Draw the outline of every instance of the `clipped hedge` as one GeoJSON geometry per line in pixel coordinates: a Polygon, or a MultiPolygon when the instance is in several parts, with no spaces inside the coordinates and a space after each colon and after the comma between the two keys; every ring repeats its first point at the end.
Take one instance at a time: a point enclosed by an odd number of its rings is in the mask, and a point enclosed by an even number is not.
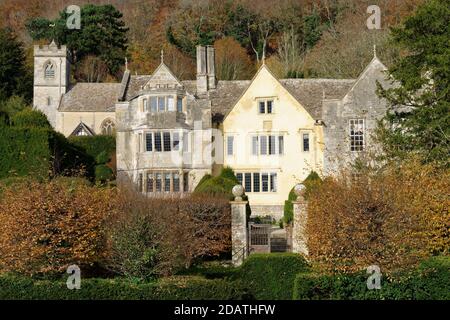
{"type": "Polygon", "coordinates": [[[78,290],[69,290],[64,279],[55,281],[47,280],[32,280],[31,278],[10,276],[0,276],[0,300],[145,300],[223,300],[242,299],[246,294],[245,290],[240,286],[238,282],[231,282],[220,279],[209,280],[199,277],[176,277],[164,279],[158,282],[150,283],[134,283],[121,278],[111,279],[81,279],[81,288],[78,290]]]}
{"type": "Polygon", "coordinates": [[[294,280],[298,273],[308,271],[309,267],[306,261],[301,255],[293,253],[272,253],[270,254],[252,254],[232,277],[232,278],[241,280],[247,288],[249,293],[255,298],[261,300],[267,299],[286,300],[292,300],[294,280]]]}
{"type": "Polygon", "coordinates": [[[69,137],[68,139],[71,144],[80,148],[90,156],[94,159],[102,161],[96,164],[103,164],[109,161],[116,148],[116,141],[114,136],[104,135],[98,135],[96,136],[79,136],[69,137]]]}
{"type": "Polygon", "coordinates": [[[29,108],[23,110],[16,113],[12,116],[10,120],[13,126],[17,127],[28,128],[33,128],[31,127],[40,128],[49,128],[50,130],[51,126],[45,114],[40,111],[29,108]]]}
{"type": "Polygon", "coordinates": [[[419,268],[413,272],[408,274],[398,275],[395,279],[391,278],[382,277],[381,282],[381,289],[368,290],[367,285],[367,279],[369,275],[364,272],[355,274],[327,275],[320,275],[312,273],[301,273],[297,275],[294,282],[293,297],[294,300],[404,300],[408,299],[421,300],[450,300],[450,257],[446,256],[435,257],[423,262],[419,268]]]}

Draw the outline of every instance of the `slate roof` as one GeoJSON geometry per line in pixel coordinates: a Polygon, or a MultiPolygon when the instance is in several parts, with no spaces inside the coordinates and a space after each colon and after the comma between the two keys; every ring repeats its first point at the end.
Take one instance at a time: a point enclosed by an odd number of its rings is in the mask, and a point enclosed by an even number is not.
{"type": "MultiPolygon", "coordinates": [[[[114,105],[122,96],[127,100],[134,98],[151,77],[151,75],[130,75],[126,89],[123,83],[77,83],[68,93],[63,96],[59,110],[62,111],[92,111],[101,112],[114,111],[114,105]]],[[[280,82],[307,110],[315,119],[321,119],[322,103],[322,99],[342,99],[356,81],[355,79],[281,79],[280,82]]],[[[234,81],[218,81],[216,89],[209,91],[209,98],[211,102],[212,114],[214,121],[222,121],[224,116],[230,111],[241,96],[251,83],[251,80],[238,80],[234,81]]],[[[196,80],[186,80],[181,82],[189,94],[196,94],[196,80]]],[[[207,99],[207,95],[196,98],[200,100],[207,99]]]]}
{"type": "Polygon", "coordinates": [[[115,104],[118,100],[118,97],[120,93],[121,83],[78,83],[71,88],[67,93],[63,95],[58,111],[65,112],[75,111],[80,112],[115,112],[115,104]]]}

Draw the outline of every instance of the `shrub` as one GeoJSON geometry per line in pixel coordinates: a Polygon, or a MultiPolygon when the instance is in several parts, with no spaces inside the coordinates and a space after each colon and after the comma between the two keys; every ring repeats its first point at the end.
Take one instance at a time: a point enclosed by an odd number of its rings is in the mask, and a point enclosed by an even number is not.
{"type": "Polygon", "coordinates": [[[420,300],[424,299],[439,300],[450,300],[450,285],[448,280],[450,277],[450,257],[446,256],[434,257],[423,262],[417,269],[412,272],[404,272],[396,275],[396,277],[387,277],[383,275],[381,279],[381,289],[377,290],[369,290],[367,287],[367,281],[368,275],[364,272],[360,272],[349,274],[329,274],[301,273],[297,275],[295,279],[293,299],[298,300],[322,300],[337,299],[354,300],[381,299],[398,300],[411,299],[420,300]]]}
{"type": "MultiPolygon", "coordinates": [[[[303,182],[306,188],[305,193],[305,199],[307,199],[314,190],[319,186],[322,181],[320,177],[315,171],[311,171],[307,178],[303,182]]],[[[298,198],[294,191],[294,188],[292,188],[288,196],[288,200],[285,201],[284,208],[284,222],[290,224],[293,220],[293,202],[298,198]]]]}
{"type": "Polygon", "coordinates": [[[450,246],[447,223],[450,219],[448,211],[449,201],[447,195],[450,188],[450,174],[431,165],[421,165],[416,162],[402,163],[402,167],[388,166],[379,172],[373,171],[356,179],[349,174],[345,174],[335,179],[328,179],[311,194],[308,205],[308,218],[306,229],[310,257],[312,261],[329,271],[354,272],[374,264],[378,265],[387,273],[414,267],[427,256],[438,253],[447,254],[450,246]]]}
{"type": "Polygon", "coordinates": [[[151,198],[135,193],[131,188],[120,195],[118,214],[111,218],[108,239],[110,253],[108,263],[109,268],[119,274],[129,277],[147,278],[172,273],[184,267],[188,267],[198,259],[207,256],[215,256],[230,250],[231,244],[230,223],[230,208],[227,199],[199,196],[188,198],[151,198]]]}
{"type": "Polygon", "coordinates": [[[29,108],[24,98],[20,96],[11,96],[8,100],[4,101],[0,101],[0,113],[6,114],[10,117],[21,111],[29,108]]]}
{"type": "Polygon", "coordinates": [[[108,163],[111,159],[111,154],[106,151],[108,150],[104,150],[98,154],[95,159],[96,163],[99,164],[104,164],[108,163]]]}
{"type": "Polygon", "coordinates": [[[103,164],[102,164],[95,166],[95,175],[96,181],[104,183],[102,182],[104,182],[112,180],[114,176],[113,170],[107,166],[103,164]]]}
{"type": "Polygon", "coordinates": [[[94,278],[88,279],[83,278],[81,284],[81,290],[68,290],[64,280],[51,281],[47,280],[36,280],[26,277],[8,276],[4,275],[0,277],[0,300],[143,300],[205,300],[209,299],[220,300],[242,299],[245,295],[245,290],[236,282],[231,282],[220,279],[209,280],[199,277],[176,277],[168,278],[158,282],[142,283],[131,282],[125,279],[98,279],[94,278]]]}
{"type": "Polygon", "coordinates": [[[230,200],[235,198],[232,193],[232,188],[239,183],[233,172],[232,168],[223,168],[219,176],[215,177],[208,175],[201,179],[194,192],[194,193],[199,194],[205,194],[215,196],[227,196],[230,200]]]}
{"type": "Polygon", "coordinates": [[[82,184],[74,185],[69,189],[66,183],[55,180],[44,184],[32,181],[13,185],[4,190],[0,199],[0,253],[2,257],[0,261],[0,270],[4,272],[16,272],[29,275],[51,274],[65,270],[69,264],[76,264],[84,268],[92,267],[101,260],[104,255],[104,239],[102,225],[105,219],[114,208],[111,202],[104,199],[115,199],[114,190],[108,189],[100,189],[82,184]]]}
{"type": "Polygon", "coordinates": [[[11,118],[12,125],[16,127],[27,128],[52,128],[45,114],[40,111],[29,108],[27,108],[14,114],[11,118]]]}
{"type": "Polygon", "coordinates": [[[295,277],[298,273],[307,271],[309,268],[307,263],[301,255],[293,253],[274,253],[270,254],[252,254],[243,264],[233,278],[242,280],[250,293],[257,299],[264,299],[262,300],[274,299],[287,300],[292,298],[294,281],[295,277]]]}
{"type": "Polygon", "coordinates": [[[110,158],[115,151],[116,147],[116,142],[114,136],[104,135],[99,135],[95,136],[85,136],[69,137],[68,139],[70,143],[82,149],[86,153],[96,160],[97,164],[103,164],[109,161],[109,160],[104,161],[106,156],[110,158]],[[98,162],[97,160],[102,160],[98,162]]]}

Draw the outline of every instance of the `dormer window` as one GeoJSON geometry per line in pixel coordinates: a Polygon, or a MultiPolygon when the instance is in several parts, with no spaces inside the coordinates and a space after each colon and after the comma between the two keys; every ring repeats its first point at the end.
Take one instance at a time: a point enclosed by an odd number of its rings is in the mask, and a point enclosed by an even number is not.
{"type": "Polygon", "coordinates": [[[44,75],[45,79],[53,79],[55,76],[55,68],[53,63],[49,61],[49,62],[46,63],[44,67],[44,75]]]}

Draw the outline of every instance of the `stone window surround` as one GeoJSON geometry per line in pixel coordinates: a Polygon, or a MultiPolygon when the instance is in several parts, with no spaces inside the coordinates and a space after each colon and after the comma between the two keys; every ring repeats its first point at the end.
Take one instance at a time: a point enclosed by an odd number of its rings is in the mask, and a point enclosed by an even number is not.
{"type": "Polygon", "coordinates": [[[149,170],[144,170],[138,174],[138,185],[141,186],[141,192],[148,194],[181,194],[189,192],[188,187],[189,189],[189,171],[185,170],[167,169],[153,169],[149,170]],[[156,191],[157,180],[156,177],[157,174],[161,174],[161,191],[156,191]],[[175,174],[178,174],[179,187],[179,191],[174,191],[174,178],[175,174]],[[171,191],[166,191],[166,174],[170,174],[170,183],[169,190],[171,191]],[[152,182],[153,191],[149,191],[148,185],[150,177],[154,178],[152,182]]]}
{"type": "Polygon", "coordinates": [[[153,129],[149,130],[144,130],[141,132],[139,132],[139,143],[138,148],[140,153],[153,153],[155,152],[160,153],[179,152],[177,153],[185,152],[189,152],[189,147],[191,138],[190,136],[190,132],[186,130],[172,129],[153,129]],[[170,142],[171,146],[170,151],[164,151],[164,140],[163,136],[165,132],[170,132],[170,142]],[[161,141],[162,151],[155,151],[155,133],[159,133],[157,132],[161,133],[161,141]],[[148,133],[152,133],[152,151],[147,151],[146,137],[148,133]],[[178,150],[174,150],[174,136],[178,133],[178,150]]]}
{"type": "Polygon", "coordinates": [[[258,115],[264,115],[268,116],[272,115],[276,113],[275,110],[275,101],[279,101],[279,98],[276,96],[268,96],[266,97],[257,97],[255,98],[256,104],[256,111],[258,115]],[[268,101],[272,101],[272,109],[270,113],[267,112],[267,103],[268,101]],[[260,110],[260,102],[264,102],[265,106],[265,108],[264,113],[261,113],[260,110]]]}
{"type": "Polygon", "coordinates": [[[177,93],[154,93],[152,94],[147,94],[140,96],[138,100],[139,110],[142,113],[152,113],[167,112],[178,112],[178,99],[181,99],[181,105],[182,111],[180,112],[185,112],[185,96],[177,93]],[[155,97],[158,99],[160,97],[165,97],[164,101],[165,110],[160,112],[159,108],[159,103],[157,99],[156,111],[156,112],[151,111],[151,97],[155,97]],[[168,111],[168,97],[172,97],[173,99],[174,111],[168,111]],[[145,109],[145,103],[147,106],[147,112],[145,109]]]}
{"type": "Polygon", "coordinates": [[[274,194],[278,193],[278,176],[279,170],[254,169],[256,170],[248,169],[250,170],[235,170],[235,174],[238,179],[245,188],[246,182],[246,175],[250,174],[250,182],[251,190],[245,190],[246,193],[261,194],[267,193],[274,194]],[[255,173],[259,175],[259,191],[254,192],[254,179],[255,173]],[[263,191],[263,174],[268,176],[267,184],[268,182],[268,191],[263,191]],[[274,192],[271,187],[273,183],[273,177],[275,177],[274,192]]]}

